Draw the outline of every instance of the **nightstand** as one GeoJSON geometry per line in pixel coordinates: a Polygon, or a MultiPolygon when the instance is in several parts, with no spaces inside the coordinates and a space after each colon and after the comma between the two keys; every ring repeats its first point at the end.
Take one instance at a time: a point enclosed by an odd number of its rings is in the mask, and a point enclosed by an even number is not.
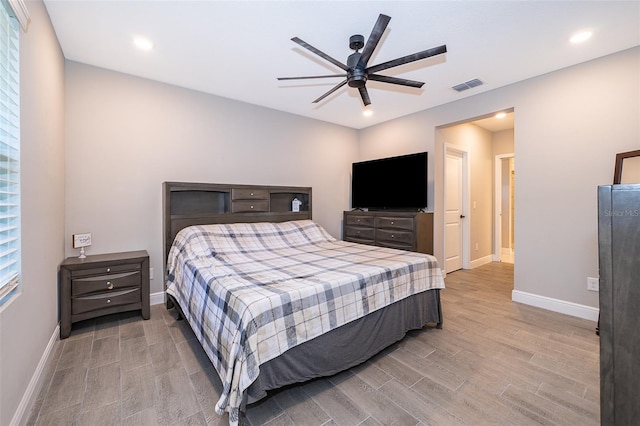
{"type": "Polygon", "coordinates": [[[83,259],[72,257],[65,259],[60,265],[60,339],[69,337],[72,324],[76,322],[109,314],[135,310],[141,310],[142,319],[150,319],[150,291],[149,256],[145,250],[97,255],[90,255],[83,259]]]}

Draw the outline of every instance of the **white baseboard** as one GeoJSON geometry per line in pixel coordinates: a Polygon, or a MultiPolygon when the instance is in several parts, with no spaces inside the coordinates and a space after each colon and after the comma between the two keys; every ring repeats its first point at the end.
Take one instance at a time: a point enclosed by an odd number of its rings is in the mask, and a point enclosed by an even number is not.
{"type": "Polygon", "coordinates": [[[592,307],[575,303],[524,292],[515,290],[512,290],[512,301],[525,304],[560,313],[593,321],[597,321],[599,313],[599,309],[592,307]]]}
{"type": "Polygon", "coordinates": [[[484,265],[493,262],[493,255],[487,255],[487,256],[477,259],[471,261],[470,264],[470,269],[473,269],[484,265]]]}
{"type": "Polygon", "coordinates": [[[32,408],[43,384],[42,382],[46,375],[46,369],[49,365],[50,359],[54,352],[53,350],[59,338],[60,330],[59,324],[57,325],[41,357],[36,369],[33,374],[28,386],[12,419],[10,425],[14,426],[26,424],[32,408]]]}
{"type": "Polygon", "coordinates": [[[150,305],[164,304],[165,302],[165,293],[166,292],[162,291],[161,292],[151,293],[150,296],[150,305]]]}

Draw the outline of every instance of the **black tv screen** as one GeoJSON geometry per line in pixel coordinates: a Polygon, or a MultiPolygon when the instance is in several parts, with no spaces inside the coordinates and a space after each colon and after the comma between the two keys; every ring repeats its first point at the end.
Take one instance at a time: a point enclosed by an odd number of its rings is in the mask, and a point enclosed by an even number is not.
{"type": "Polygon", "coordinates": [[[413,154],[353,163],[352,168],[352,208],[383,209],[422,209],[427,207],[427,152],[413,154]]]}

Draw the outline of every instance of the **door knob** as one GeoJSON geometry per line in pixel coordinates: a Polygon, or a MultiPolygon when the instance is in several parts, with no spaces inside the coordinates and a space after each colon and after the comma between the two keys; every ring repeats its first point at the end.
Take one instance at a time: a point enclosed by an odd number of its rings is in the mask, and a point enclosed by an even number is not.
{"type": "Polygon", "coordinates": [[[465,215],[460,215],[461,220],[462,219],[465,218],[465,215]]]}

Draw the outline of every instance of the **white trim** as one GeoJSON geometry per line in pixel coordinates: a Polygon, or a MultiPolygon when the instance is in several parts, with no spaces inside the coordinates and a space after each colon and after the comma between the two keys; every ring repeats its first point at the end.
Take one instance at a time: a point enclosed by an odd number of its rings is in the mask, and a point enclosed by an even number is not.
{"type": "Polygon", "coordinates": [[[493,255],[491,254],[481,258],[473,260],[470,263],[471,269],[473,269],[484,265],[493,262],[493,255]]]}
{"type": "Polygon", "coordinates": [[[161,292],[151,293],[150,296],[150,305],[154,305],[163,304],[165,303],[165,293],[166,292],[162,291],[161,292]]]}
{"type": "Polygon", "coordinates": [[[512,301],[568,315],[594,321],[598,321],[599,309],[592,307],[549,297],[513,290],[512,293],[512,301]]]}
{"type": "Polygon", "coordinates": [[[48,343],[34,372],[26,390],[9,425],[19,425],[26,424],[27,421],[36,399],[43,385],[43,381],[46,377],[46,369],[49,365],[52,356],[55,352],[53,349],[59,340],[60,328],[58,324],[54,330],[52,335],[48,343]],[[26,412],[27,418],[24,418],[26,412]]]}
{"type": "Polygon", "coordinates": [[[26,31],[30,20],[30,16],[28,10],[24,1],[22,0],[7,0],[23,30],[26,31]]]}

